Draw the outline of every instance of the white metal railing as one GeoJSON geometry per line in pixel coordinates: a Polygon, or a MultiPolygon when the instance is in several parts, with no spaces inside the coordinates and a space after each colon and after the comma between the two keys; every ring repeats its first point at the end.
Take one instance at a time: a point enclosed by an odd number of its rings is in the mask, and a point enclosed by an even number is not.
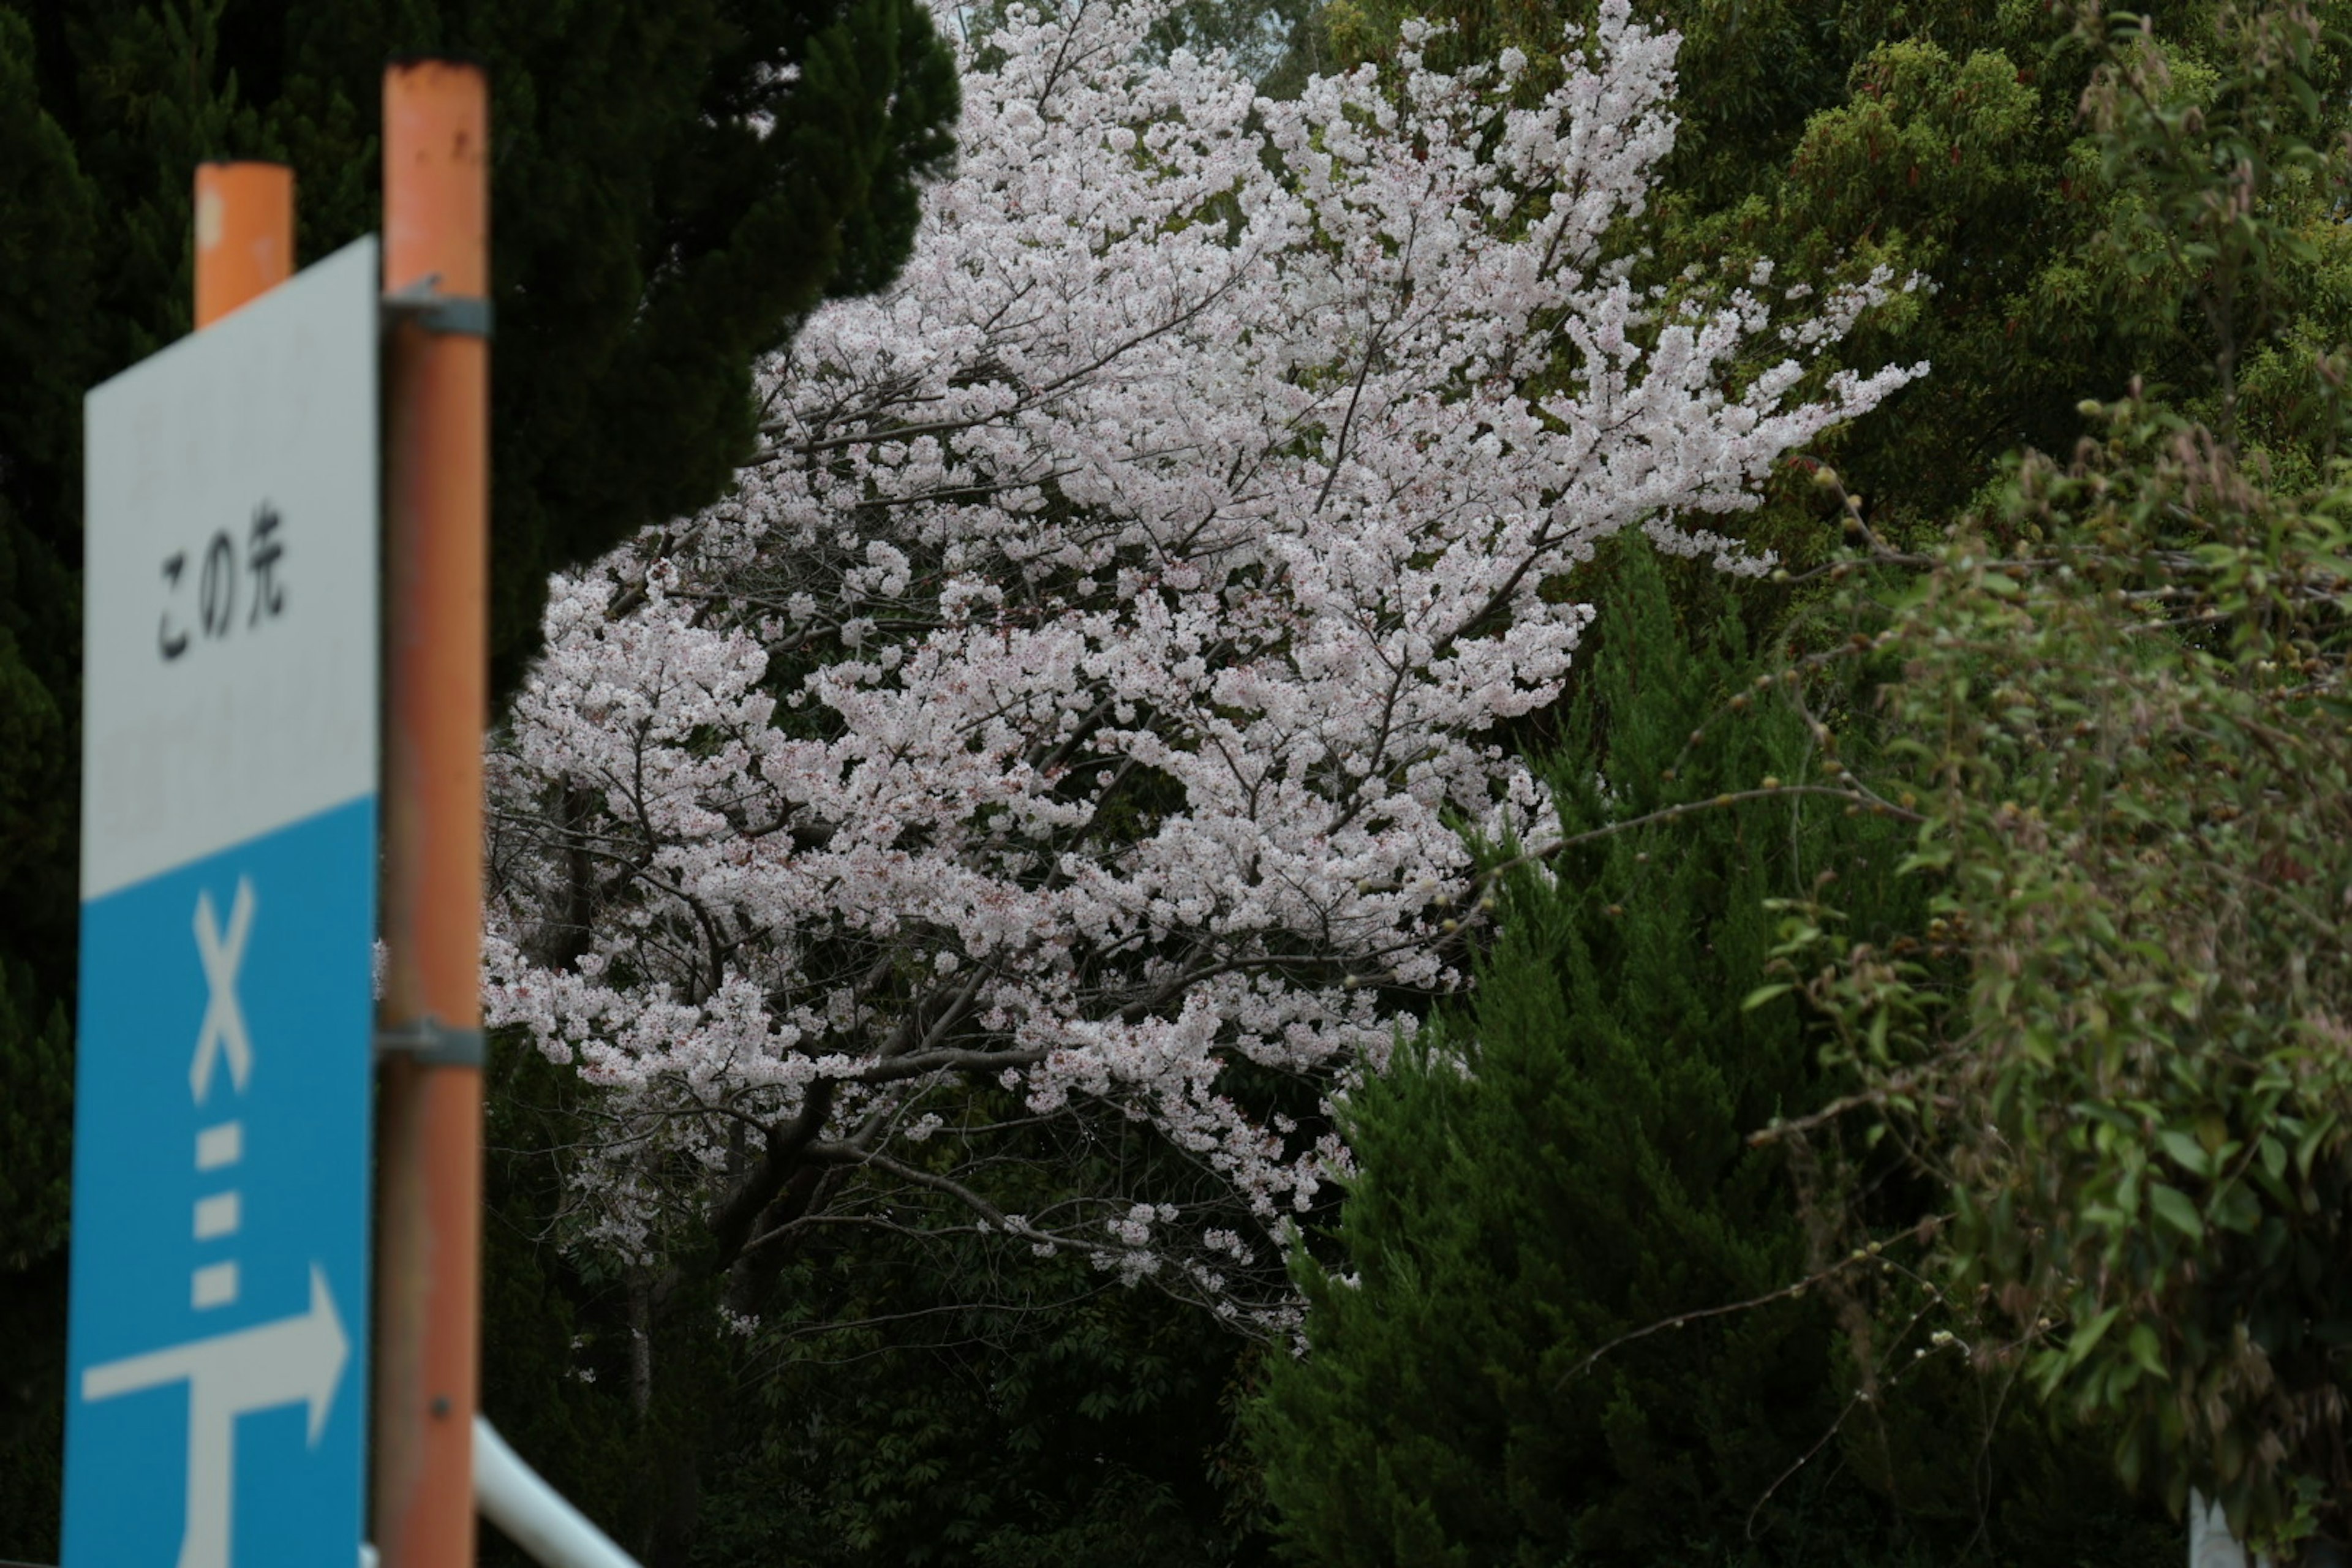
{"type": "MultiPolygon", "coordinates": [[[[2221,1508],[2192,1489],[2189,1495],[2189,1568],[2249,1568],[2250,1555],[2231,1535],[2221,1508]]],[[[2253,1568],[2273,1568],[2272,1559],[2264,1555],[2251,1558],[2253,1568]]]]}
{"type": "Polygon", "coordinates": [[[640,1568],[637,1563],[515,1454],[486,1419],[475,1419],[473,1474],[478,1511],[545,1568],[640,1568]]]}
{"type": "MultiPolygon", "coordinates": [[[[474,1423],[473,1477],[478,1510],[544,1568],[641,1568],[638,1564],[532,1469],[511,1448],[487,1420],[478,1415],[474,1423]]],[[[362,1545],[359,1568],[378,1568],[377,1553],[372,1544],[362,1545]]]]}

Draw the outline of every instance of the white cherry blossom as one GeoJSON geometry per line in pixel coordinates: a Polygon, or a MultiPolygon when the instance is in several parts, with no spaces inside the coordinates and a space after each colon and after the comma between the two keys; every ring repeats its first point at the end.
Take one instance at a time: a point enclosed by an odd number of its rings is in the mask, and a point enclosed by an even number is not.
{"type": "Polygon", "coordinates": [[[497,754],[489,1009],[598,1088],[609,1136],[581,1167],[596,1240],[648,1259],[701,1235],[731,1267],[811,1224],[948,1211],[1041,1253],[1068,1247],[1264,1325],[1285,1310],[1278,1234],[1346,1164],[1328,1097],[1384,1055],[1418,1005],[1463,983],[1464,832],[1538,834],[1544,801],[1527,767],[1487,736],[1558,694],[1589,611],[1556,589],[1601,539],[1630,527],[1735,572],[1764,566],[1726,530],[1778,459],[1926,368],[1820,375],[1820,361],[1886,282],[1811,302],[1769,275],[1641,288],[1629,247],[1672,136],[1675,38],[1608,0],[1559,89],[1516,105],[1520,58],[1460,76],[1427,69],[1410,29],[1396,68],[1314,80],[1297,102],[1263,101],[1225,58],[1146,51],[1149,5],[1087,0],[1053,14],[1018,4],[966,47],[961,172],[931,191],[914,260],[887,293],[824,307],[764,371],[768,445],[728,503],[646,534],[555,589],[541,663],[497,754]],[[1004,1213],[993,1173],[1044,1149],[1068,1156],[1058,1199],[1004,1213]]]}

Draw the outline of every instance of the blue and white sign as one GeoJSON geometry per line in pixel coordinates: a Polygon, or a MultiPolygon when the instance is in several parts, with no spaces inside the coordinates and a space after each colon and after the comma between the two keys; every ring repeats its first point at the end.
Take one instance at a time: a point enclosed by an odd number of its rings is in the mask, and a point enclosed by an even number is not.
{"type": "Polygon", "coordinates": [[[312,1568],[356,1562],[363,1513],[378,683],[378,264],[364,239],[90,393],[87,403],[87,543],[81,951],[64,1532],[68,1568],[312,1568]]]}

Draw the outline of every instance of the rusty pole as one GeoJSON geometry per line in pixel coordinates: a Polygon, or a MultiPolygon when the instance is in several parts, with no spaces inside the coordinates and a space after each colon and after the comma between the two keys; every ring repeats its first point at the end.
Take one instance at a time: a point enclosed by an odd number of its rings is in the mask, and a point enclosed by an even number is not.
{"type": "Polygon", "coordinates": [[[200,163],[194,175],[194,327],[200,331],[291,276],[293,257],[294,191],[292,169],[279,164],[253,162],[200,163]]]}
{"type": "Polygon", "coordinates": [[[449,60],[398,61],[386,70],[383,100],[384,286],[395,310],[386,353],[386,510],[389,572],[383,926],[389,958],[379,1024],[410,1049],[387,1051],[379,1083],[377,1291],[373,1530],[385,1568],[467,1568],[475,1561],[471,1437],[478,1392],[482,1113],[479,992],[482,823],[481,748],[487,721],[488,229],[487,86],[479,68],[449,60]]]}

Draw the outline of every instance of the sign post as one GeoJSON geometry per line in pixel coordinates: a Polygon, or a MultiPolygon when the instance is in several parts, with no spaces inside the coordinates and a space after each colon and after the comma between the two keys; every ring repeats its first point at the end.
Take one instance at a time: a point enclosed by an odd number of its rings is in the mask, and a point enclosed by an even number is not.
{"type": "Polygon", "coordinates": [[[356,1561],[363,1510],[373,925],[378,731],[378,260],[375,241],[362,240],[91,392],[89,398],[81,952],[64,1542],[70,1568],[311,1568],[356,1561]]]}
{"type": "Polygon", "coordinates": [[[386,1568],[467,1568],[474,1561],[473,1424],[478,1393],[483,1091],[481,1058],[482,741],[487,723],[488,257],[488,90],[481,68],[457,60],[421,59],[395,62],[384,76],[384,292],[398,306],[387,361],[389,591],[383,1031],[407,1047],[386,1055],[380,1088],[379,1299],[373,1494],[375,1539],[386,1568]]]}

